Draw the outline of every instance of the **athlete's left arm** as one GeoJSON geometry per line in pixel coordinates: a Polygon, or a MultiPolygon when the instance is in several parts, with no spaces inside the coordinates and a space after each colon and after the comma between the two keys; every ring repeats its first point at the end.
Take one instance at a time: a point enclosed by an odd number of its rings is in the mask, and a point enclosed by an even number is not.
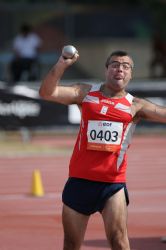
{"type": "Polygon", "coordinates": [[[150,101],[142,99],[139,99],[139,108],[140,106],[138,113],[137,111],[137,116],[138,114],[139,118],[144,119],[150,121],[165,123],[166,123],[166,107],[155,104],[150,102],[150,101]]]}

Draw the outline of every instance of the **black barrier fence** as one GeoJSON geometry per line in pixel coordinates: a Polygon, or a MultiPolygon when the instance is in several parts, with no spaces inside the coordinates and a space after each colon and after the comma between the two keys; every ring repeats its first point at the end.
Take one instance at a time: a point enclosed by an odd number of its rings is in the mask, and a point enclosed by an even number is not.
{"type": "MultiPolygon", "coordinates": [[[[78,109],[76,105],[67,106],[60,104],[46,101],[40,98],[37,87],[36,89],[30,87],[26,85],[17,85],[12,87],[2,84],[0,87],[0,130],[17,130],[23,127],[29,129],[36,129],[40,128],[47,129],[57,127],[67,126],[71,127],[78,126],[80,121],[80,114],[78,109]]],[[[140,97],[149,99],[151,101],[160,105],[166,106],[166,83],[155,83],[148,84],[142,84],[138,83],[130,84],[128,91],[132,94],[140,97]]],[[[166,126],[163,124],[145,122],[142,122],[137,126],[166,126]]]]}

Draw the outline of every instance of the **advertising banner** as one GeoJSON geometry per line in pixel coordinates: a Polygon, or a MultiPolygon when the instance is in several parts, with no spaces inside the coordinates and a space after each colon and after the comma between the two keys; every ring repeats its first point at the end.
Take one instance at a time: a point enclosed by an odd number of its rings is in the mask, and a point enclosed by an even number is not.
{"type": "Polygon", "coordinates": [[[58,104],[51,102],[45,101],[40,98],[37,90],[31,89],[25,86],[21,86],[17,85],[19,86],[9,87],[10,88],[2,87],[0,89],[0,128],[6,130],[10,130],[17,129],[21,127],[33,128],[38,127],[43,127],[59,125],[65,125],[69,124],[68,119],[68,107],[64,105],[58,104]]]}

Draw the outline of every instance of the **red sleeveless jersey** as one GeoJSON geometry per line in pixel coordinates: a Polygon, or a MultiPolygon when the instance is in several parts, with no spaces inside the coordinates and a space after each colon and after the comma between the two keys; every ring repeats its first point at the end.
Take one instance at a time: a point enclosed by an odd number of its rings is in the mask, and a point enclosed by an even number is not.
{"type": "Polygon", "coordinates": [[[135,126],[132,120],[131,107],[133,99],[133,96],[128,93],[125,97],[113,99],[113,98],[104,97],[100,91],[100,84],[96,85],[93,85],[89,93],[87,94],[82,103],[82,117],[80,125],[80,128],[77,139],[70,162],[69,169],[69,176],[96,181],[109,182],[126,182],[126,165],[127,161],[126,156],[126,152],[130,144],[131,139],[135,126]]]}

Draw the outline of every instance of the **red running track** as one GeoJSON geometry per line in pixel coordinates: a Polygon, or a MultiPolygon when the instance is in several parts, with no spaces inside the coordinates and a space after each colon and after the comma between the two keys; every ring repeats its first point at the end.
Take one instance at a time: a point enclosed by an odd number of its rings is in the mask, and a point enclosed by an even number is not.
{"type": "MultiPolygon", "coordinates": [[[[53,155],[41,155],[29,156],[24,155],[1,157],[0,160],[0,223],[0,250],[62,250],[63,234],[61,222],[61,210],[62,206],[61,199],[61,193],[68,174],[68,164],[75,138],[54,137],[56,138],[34,138],[31,143],[36,144],[44,143],[53,146],[65,147],[69,150],[53,155]],[[32,197],[31,192],[32,173],[35,168],[40,170],[45,193],[44,197],[40,198],[32,197]]],[[[129,150],[129,163],[127,175],[130,198],[128,226],[130,241],[132,250],[166,250],[166,243],[160,243],[160,237],[166,235],[166,156],[165,152],[166,146],[166,140],[165,136],[135,135],[131,148],[129,150]]],[[[103,224],[99,214],[95,214],[90,219],[84,242],[81,250],[104,250],[109,249],[105,237],[103,224]]]]}

